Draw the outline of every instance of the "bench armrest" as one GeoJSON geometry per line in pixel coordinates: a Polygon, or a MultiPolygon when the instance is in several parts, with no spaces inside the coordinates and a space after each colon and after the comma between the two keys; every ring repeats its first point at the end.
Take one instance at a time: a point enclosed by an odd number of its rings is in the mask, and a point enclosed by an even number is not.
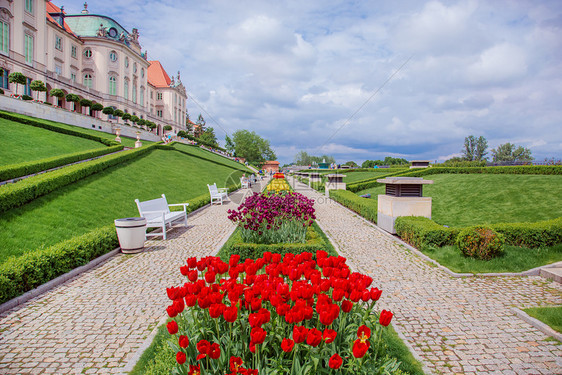
{"type": "Polygon", "coordinates": [[[145,214],[163,214],[167,213],[167,211],[161,210],[157,211],[144,211],[142,212],[143,216],[145,214]]]}
{"type": "Polygon", "coordinates": [[[168,204],[169,207],[178,206],[183,206],[183,210],[186,211],[186,207],[189,206],[189,203],[180,203],[176,204],[168,204]]]}

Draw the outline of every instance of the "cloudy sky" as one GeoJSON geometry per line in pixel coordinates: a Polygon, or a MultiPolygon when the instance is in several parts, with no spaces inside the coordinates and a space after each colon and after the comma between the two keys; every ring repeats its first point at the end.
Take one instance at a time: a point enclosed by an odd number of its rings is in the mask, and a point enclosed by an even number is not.
{"type": "MultiPolygon", "coordinates": [[[[213,126],[219,139],[239,129],[252,130],[269,140],[282,163],[291,162],[298,151],[303,150],[315,155],[331,154],[340,162],[382,158],[390,156],[441,161],[460,154],[465,136],[486,136],[490,149],[507,141],[530,148],[535,159],[562,158],[562,2],[529,0],[459,1],[343,1],[327,0],[253,1],[97,0],[88,2],[90,13],[109,15],[130,31],[134,26],[140,30],[142,48],[148,50],[149,59],[159,59],[171,76],[181,70],[181,78],[188,91],[188,110],[193,120],[202,112],[209,126],[213,126]]],[[[82,10],[83,0],[54,0],[71,14],[82,10]]]]}

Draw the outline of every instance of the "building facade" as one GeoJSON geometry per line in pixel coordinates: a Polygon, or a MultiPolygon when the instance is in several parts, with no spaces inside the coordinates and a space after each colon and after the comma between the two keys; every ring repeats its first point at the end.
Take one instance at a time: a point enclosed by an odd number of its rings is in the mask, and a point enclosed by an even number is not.
{"type": "MultiPolygon", "coordinates": [[[[177,77],[170,78],[159,61],[148,61],[146,51],[142,52],[137,28],[129,32],[113,19],[102,15],[90,14],[86,4],[81,14],[69,15],[48,0],[0,0],[0,66],[4,71],[0,78],[0,87],[8,94],[24,94],[31,95],[30,84],[32,80],[41,80],[47,85],[47,94],[54,88],[60,89],[66,94],[72,93],[84,98],[100,103],[105,107],[112,107],[158,124],[157,133],[162,134],[163,126],[170,125],[174,131],[185,130],[186,106],[187,95],[178,71],[177,77]],[[13,72],[22,72],[27,78],[27,84],[22,88],[8,82],[8,75],[13,72]]],[[[39,99],[67,109],[87,112],[78,105],[76,109],[73,104],[41,93],[39,99]]],[[[106,117],[116,123],[117,118],[99,113],[99,117],[106,117]]]]}

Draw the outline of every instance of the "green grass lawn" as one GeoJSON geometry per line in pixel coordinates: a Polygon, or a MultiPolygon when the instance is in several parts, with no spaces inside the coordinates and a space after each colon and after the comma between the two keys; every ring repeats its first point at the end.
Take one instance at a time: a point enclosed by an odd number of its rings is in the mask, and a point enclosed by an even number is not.
{"type": "MultiPolygon", "coordinates": [[[[424,196],[432,197],[432,219],[440,224],[452,226],[463,226],[509,222],[534,222],[556,218],[562,216],[562,176],[554,175],[516,175],[472,174],[441,174],[426,176],[425,179],[433,180],[435,184],[424,186],[424,196]]],[[[370,193],[375,200],[378,194],[384,194],[384,186],[380,186],[361,191],[356,194],[360,195],[370,193]]]]}
{"type": "Polygon", "coordinates": [[[537,319],[546,324],[556,331],[562,333],[562,306],[552,306],[548,307],[540,307],[524,309],[523,311],[529,315],[537,319]]]}
{"type": "Polygon", "coordinates": [[[487,273],[500,272],[520,272],[562,260],[562,243],[551,247],[531,249],[522,247],[510,246],[505,246],[502,255],[487,261],[464,256],[460,251],[457,246],[445,246],[440,248],[430,249],[419,249],[424,253],[444,266],[455,272],[487,273]]]}
{"type": "Polygon", "coordinates": [[[346,173],[346,170],[339,173],[346,175],[344,182],[349,184],[355,182],[372,178],[375,178],[392,172],[384,169],[373,169],[373,171],[363,172],[356,172],[346,173]]]}
{"type": "Polygon", "coordinates": [[[0,118],[0,166],[4,166],[12,164],[37,160],[76,152],[107,147],[103,144],[92,140],[64,134],[0,118]]]}
{"type": "Polygon", "coordinates": [[[179,203],[208,193],[207,183],[216,182],[219,187],[223,187],[225,182],[234,173],[233,181],[239,180],[241,172],[174,151],[156,150],[143,157],[106,170],[35,200],[21,207],[0,214],[0,263],[11,255],[20,255],[27,251],[32,251],[42,246],[48,246],[112,223],[114,219],[138,215],[134,199],[146,200],[160,197],[162,193],[166,194],[169,203],[179,203]]]}
{"type": "Polygon", "coordinates": [[[249,173],[253,173],[250,169],[246,168],[244,164],[240,163],[206,150],[199,148],[201,147],[184,144],[178,142],[174,144],[174,147],[179,150],[214,161],[230,166],[234,168],[241,168],[245,169],[249,173]]]}

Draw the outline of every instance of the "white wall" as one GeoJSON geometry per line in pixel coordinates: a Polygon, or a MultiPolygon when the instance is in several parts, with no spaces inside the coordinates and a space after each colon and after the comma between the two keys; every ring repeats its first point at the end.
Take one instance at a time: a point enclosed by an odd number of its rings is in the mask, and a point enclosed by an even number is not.
{"type": "MultiPolygon", "coordinates": [[[[18,113],[42,119],[49,120],[90,129],[94,129],[115,135],[115,124],[93,117],[38,103],[16,99],[6,96],[0,94],[0,110],[18,113]]],[[[147,131],[120,124],[121,135],[129,137],[136,138],[136,132],[141,131],[140,137],[142,140],[155,141],[161,140],[160,137],[147,131]]]]}

